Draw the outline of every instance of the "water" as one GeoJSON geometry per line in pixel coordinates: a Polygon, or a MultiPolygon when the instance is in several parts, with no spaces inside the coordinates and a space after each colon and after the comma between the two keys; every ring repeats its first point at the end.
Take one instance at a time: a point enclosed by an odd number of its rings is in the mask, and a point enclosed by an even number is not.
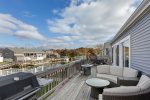
{"type": "Polygon", "coordinates": [[[55,63],[49,63],[37,66],[28,66],[24,68],[12,68],[0,70],[0,76],[4,76],[16,73],[21,72],[26,72],[35,73],[47,70],[52,68],[61,66],[69,62],[57,62],[55,63]]]}

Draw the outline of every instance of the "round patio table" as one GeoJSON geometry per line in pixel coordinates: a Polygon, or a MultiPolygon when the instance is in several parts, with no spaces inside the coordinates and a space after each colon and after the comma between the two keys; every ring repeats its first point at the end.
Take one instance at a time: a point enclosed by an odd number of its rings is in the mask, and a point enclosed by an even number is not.
{"type": "Polygon", "coordinates": [[[91,75],[91,67],[94,65],[90,64],[83,64],[85,65],[81,65],[82,69],[84,73],[84,75],[91,75]]]}
{"type": "Polygon", "coordinates": [[[107,80],[105,80],[97,78],[90,78],[92,79],[87,79],[86,82],[87,85],[90,86],[91,86],[91,92],[90,96],[94,98],[98,99],[98,95],[102,93],[105,86],[106,87],[111,83],[107,80]]]}

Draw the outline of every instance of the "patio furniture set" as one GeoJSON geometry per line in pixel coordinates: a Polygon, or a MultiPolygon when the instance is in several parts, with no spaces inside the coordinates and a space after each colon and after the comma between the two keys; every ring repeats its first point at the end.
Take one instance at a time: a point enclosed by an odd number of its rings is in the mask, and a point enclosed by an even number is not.
{"type": "Polygon", "coordinates": [[[143,74],[140,78],[138,77],[137,77],[139,73],[137,70],[131,68],[123,67],[114,66],[108,65],[101,65],[97,66],[97,73],[96,78],[87,79],[86,82],[87,85],[91,86],[91,97],[96,98],[100,100],[150,100],[150,80],[149,76],[143,74]]]}

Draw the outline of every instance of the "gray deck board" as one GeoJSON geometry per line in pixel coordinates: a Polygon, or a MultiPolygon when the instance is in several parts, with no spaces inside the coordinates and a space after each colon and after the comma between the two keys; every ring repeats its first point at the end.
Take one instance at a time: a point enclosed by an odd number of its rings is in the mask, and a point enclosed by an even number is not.
{"type": "Polygon", "coordinates": [[[94,66],[91,70],[92,74],[89,76],[85,76],[81,74],[76,75],[72,78],[65,84],[60,88],[55,91],[53,95],[53,96],[47,98],[46,100],[97,100],[90,97],[90,87],[86,85],[85,81],[89,78],[95,77],[96,72],[96,68],[94,66]]]}

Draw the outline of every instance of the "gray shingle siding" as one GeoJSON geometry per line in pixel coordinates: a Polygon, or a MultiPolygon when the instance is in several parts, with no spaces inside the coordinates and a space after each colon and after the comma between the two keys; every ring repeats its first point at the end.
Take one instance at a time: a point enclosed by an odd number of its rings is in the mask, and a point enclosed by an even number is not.
{"type": "Polygon", "coordinates": [[[15,59],[14,54],[14,52],[9,49],[5,48],[2,53],[3,57],[9,59],[10,59],[10,58],[14,60],[15,59]]]}
{"type": "Polygon", "coordinates": [[[124,38],[130,34],[130,40],[131,54],[130,63],[131,61],[130,65],[131,64],[130,66],[133,68],[137,69],[145,73],[150,74],[150,11],[147,13],[137,22],[125,32],[115,40],[112,44],[112,45],[124,38]]]}

